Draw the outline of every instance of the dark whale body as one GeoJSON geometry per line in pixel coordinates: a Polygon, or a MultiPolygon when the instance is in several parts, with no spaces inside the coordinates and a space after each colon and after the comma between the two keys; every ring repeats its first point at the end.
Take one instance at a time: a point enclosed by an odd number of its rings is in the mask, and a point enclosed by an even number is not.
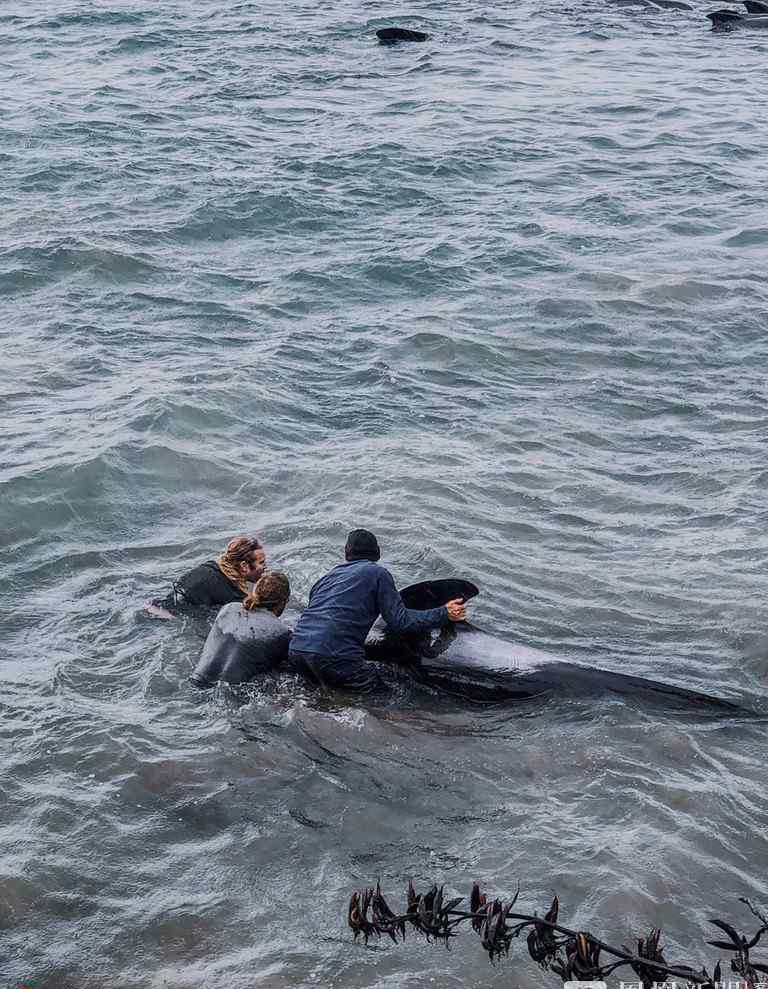
{"type": "MultiPolygon", "coordinates": [[[[638,702],[651,702],[668,707],[724,716],[751,715],[757,713],[724,699],[653,680],[568,662],[542,651],[490,635],[468,622],[451,623],[436,634],[399,635],[379,620],[372,629],[365,646],[368,659],[400,667],[418,683],[453,696],[480,703],[497,705],[553,695],[591,698],[614,693],[638,702]]],[[[205,689],[220,681],[236,685],[247,683],[260,675],[280,669],[287,657],[288,635],[278,643],[274,641],[274,628],[261,632],[250,627],[266,616],[252,615],[244,621],[241,608],[230,604],[220,611],[190,680],[194,686],[205,689]]],[[[400,590],[406,608],[425,609],[436,607],[456,598],[473,599],[480,591],[469,581],[458,579],[425,581],[400,590]]]]}
{"type": "MultiPolygon", "coordinates": [[[[366,648],[370,659],[406,666],[417,681],[454,695],[481,702],[500,703],[523,700],[547,695],[593,697],[608,693],[643,702],[661,703],[665,706],[722,715],[741,715],[749,713],[739,705],[723,699],[662,682],[568,662],[541,651],[492,636],[468,622],[446,627],[435,639],[427,635],[405,637],[394,634],[382,624],[375,626],[366,648]]],[[[458,596],[472,598],[479,592],[471,582],[457,580],[423,582],[404,589],[400,592],[407,607],[424,608],[436,606],[458,596]]]]}
{"type": "Polygon", "coordinates": [[[688,11],[693,10],[692,6],[682,0],[652,0],[654,6],[666,9],[688,11]]]}
{"type": "Polygon", "coordinates": [[[712,22],[713,28],[728,30],[739,28],[759,29],[763,30],[768,29],[768,12],[752,13],[743,14],[739,12],[727,9],[723,9],[705,15],[712,22]]]}
{"type": "Polygon", "coordinates": [[[429,39],[429,35],[422,32],[404,28],[396,27],[377,29],[376,34],[380,42],[384,44],[393,44],[399,42],[423,42],[429,39]]]}
{"type": "Polygon", "coordinates": [[[682,0],[609,0],[614,6],[621,7],[642,7],[648,10],[657,10],[662,9],[688,11],[694,10],[692,6],[682,0]]]}
{"type": "Polygon", "coordinates": [[[749,14],[764,14],[768,15],[768,3],[763,0],[743,0],[743,4],[749,14]]]}

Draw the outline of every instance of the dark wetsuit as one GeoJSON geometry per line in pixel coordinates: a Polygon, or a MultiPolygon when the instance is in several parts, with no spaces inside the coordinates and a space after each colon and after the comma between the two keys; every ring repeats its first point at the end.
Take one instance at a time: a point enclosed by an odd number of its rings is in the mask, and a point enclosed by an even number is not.
{"type": "Polygon", "coordinates": [[[235,684],[245,683],[258,675],[273,670],[286,659],[291,635],[290,629],[270,611],[263,609],[246,610],[240,603],[226,604],[219,612],[206,640],[201,656],[190,679],[194,685],[203,688],[213,686],[219,681],[235,684]]]}
{"type": "Polygon", "coordinates": [[[337,566],[314,585],[310,593],[309,604],[299,619],[290,645],[289,664],[297,672],[306,673],[325,685],[369,692],[385,687],[385,681],[375,663],[366,662],[364,647],[365,640],[376,618],[381,614],[391,629],[401,633],[421,632],[441,626],[448,621],[447,610],[444,606],[423,611],[406,609],[389,572],[381,566],[368,560],[356,560],[337,566]]]}
{"type": "Polygon", "coordinates": [[[241,589],[224,575],[215,561],[209,561],[198,566],[174,582],[172,591],[163,599],[152,601],[153,605],[173,612],[186,606],[201,607],[220,607],[228,603],[242,601],[246,595],[241,589]]]}

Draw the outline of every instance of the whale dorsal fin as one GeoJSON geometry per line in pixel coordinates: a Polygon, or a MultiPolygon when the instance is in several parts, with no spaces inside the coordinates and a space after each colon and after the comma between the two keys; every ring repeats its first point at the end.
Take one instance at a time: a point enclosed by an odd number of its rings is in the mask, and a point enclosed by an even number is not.
{"type": "Polygon", "coordinates": [[[425,581],[411,585],[400,590],[400,595],[406,607],[410,609],[424,610],[444,605],[449,601],[460,597],[468,600],[478,595],[479,591],[478,587],[470,581],[457,578],[450,578],[425,581]]]}

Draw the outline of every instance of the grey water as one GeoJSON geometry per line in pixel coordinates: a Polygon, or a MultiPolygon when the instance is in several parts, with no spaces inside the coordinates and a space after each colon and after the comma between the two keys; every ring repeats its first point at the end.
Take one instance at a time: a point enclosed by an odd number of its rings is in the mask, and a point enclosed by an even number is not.
{"type": "Polygon", "coordinates": [[[271,565],[290,574],[294,618],[315,579],[339,560],[348,527],[373,528],[398,584],[456,574],[481,586],[471,619],[493,634],[567,658],[765,706],[768,669],[768,371],[767,38],[710,32],[703,5],[689,12],[585,2],[309,3],[113,0],[7,0],[0,9],[0,539],[0,986],[15,989],[266,987],[547,986],[558,980],[529,961],[522,945],[493,968],[470,933],[446,950],[411,937],[403,946],[353,944],[344,920],[350,892],[377,879],[398,908],[409,878],[466,894],[473,880],[506,897],[521,883],[520,908],[543,910],[557,891],[564,921],[620,944],[662,925],[669,958],[712,966],[707,917],[721,915],[751,930],[740,895],[768,904],[767,725],[694,716],[615,698],[546,697],[515,706],[481,707],[402,683],[377,701],[324,692],[284,675],[255,686],[246,698],[196,694],[186,683],[206,631],[197,621],[153,622],[141,606],[240,531],[262,535],[271,565]],[[398,23],[430,32],[424,45],[380,47],[374,30],[398,23]]]}

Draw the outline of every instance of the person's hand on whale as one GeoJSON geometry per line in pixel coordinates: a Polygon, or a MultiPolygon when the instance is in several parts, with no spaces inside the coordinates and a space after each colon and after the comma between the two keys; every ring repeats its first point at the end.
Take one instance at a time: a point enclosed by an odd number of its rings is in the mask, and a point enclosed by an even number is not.
{"type": "Polygon", "coordinates": [[[466,606],[463,598],[457,598],[447,602],[446,606],[448,617],[452,622],[466,621],[466,606]]]}

